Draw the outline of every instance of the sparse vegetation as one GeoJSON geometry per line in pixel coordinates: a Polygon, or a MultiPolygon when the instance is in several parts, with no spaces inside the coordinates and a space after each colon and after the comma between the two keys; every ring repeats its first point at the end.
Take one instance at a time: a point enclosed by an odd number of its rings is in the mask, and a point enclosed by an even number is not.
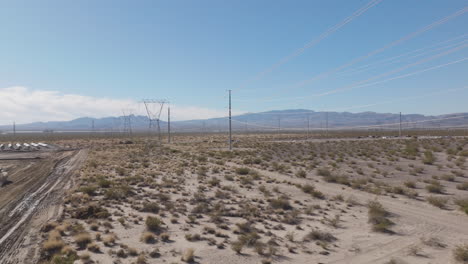
{"type": "Polygon", "coordinates": [[[161,231],[162,230],[162,226],[163,224],[161,220],[157,217],[148,216],[145,222],[148,229],[149,230],[157,233],[161,231]]]}
{"type": "Polygon", "coordinates": [[[445,208],[448,201],[448,199],[443,197],[434,196],[430,196],[425,199],[432,205],[442,209],[445,208]]]}
{"type": "Polygon", "coordinates": [[[387,210],[385,210],[381,203],[377,201],[370,201],[368,204],[368,222],[372,225],[372,229],[373,231],[382,232],[391,232],[390,227],[395,224],[388,218],[390,214],[387,210]]]}
{"type": "Polygon", "coordinates": [[[468,244],[464,244],[464,245],[457,245],[453,252],[455,260],[456,260],[462,263],[468,263],[468,244]]]}
{"type": "MultiPolygon", "coordinates": [[[[234,151],[224,151],[218,134],[207,140],[199,140],[199,135],[191,137],[184,135],[170,145],[147,144],[143,139],[134,139],[132,144],[112,144],[107,140],[96,140],[89,154],[92,160],[79,173],[76,186],[66,198],[64,222],[50,223],[44,229],[43,255],[45,261],[77,261],[90,262],[105,259],[132,263],[173,262],[197,263],[209,260],[204,249],[224,250],[222,256],[227,259],[249,258],[254,254],[267,264],[284,257],[294,262],[297,258],[312,258],[319,255],[326,261],[327,255],[333,255],[336,260],[345,249],[357,255],[366,253],[366,245],[358,242],[350,248],[344,248],[340,238],[350,236],[359,227],[362,233],[362,220],[367,216],[371,232],[398,233],[392,240],[408,236],[408,230],[421,230],[419,226],[409,227],[405,218],[410,211],[416,210],[413,221],[427,221],[432,225],[442,214],[449,214],[452,222],[468,213],[468,205],[463,199],[464,169],[455,163],[461,164],[459,146],[449,140],[432,141],[423,139],[414,140],[302,141],[284,143],[271,139],[272,135],[257,135],[237,141],[234,151]],[[437,218],[423,219],[429,208],[424,202],[446,210],[437,210],[437,218]],[[377,197],[365,206],[362,202],[370,195],[377,197]],[[448,146],[453,149],[452,154],[444,153],[448,146]],[[463,214],[451,210],[455,205],[463,214]],[[47,235],[55,232],[55,240],[47,235]],[[392,228],[401,219],[403,224],[392,228]],[[383,207],[388,203],[391,213],[383,207]]],[[[453,250],[441,241],[448,241],[444,233],[440,237],[421,238],[420,245],[404,248],[409,259],[423,256],[432,262],[433,254],[424,255],[428,246],[441,251],[453,250]]],[[[388,235],[377,234],[369,236],[369,243],[380,243],[388,235]]],[[[390,256],[386,263],[406,263],[390,256]]],[[[284,136],[286,140],[300,136],[292,134],[284,136]]]]}

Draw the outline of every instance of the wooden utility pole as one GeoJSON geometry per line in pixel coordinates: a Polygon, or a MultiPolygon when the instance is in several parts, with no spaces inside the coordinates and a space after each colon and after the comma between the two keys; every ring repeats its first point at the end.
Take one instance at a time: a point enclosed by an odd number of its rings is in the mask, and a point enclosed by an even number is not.
{"type": "Polygon", "coordinates": [[[401,135],[402,130],[401,132],[402,126],[402,116],[400,111],[399,118],[399,136],[401,139],[402,133],[401,135]]]}
{"type": "Polygon", "coordinates": [[[281,132],[281,116],[278,116],[278,134],[282,133],[281,132]]]}
{"type": "Polygon", "coordinates": [[[228,90],[229,94],[229,150],[232,150],[232,125],[231,108],[231,90],[228,90]]]}
{"type": "Polygon", "coordinates": [[[171,143],[171,134],[170,119],[170,108],[168,105],[168,143],[171,143]]]}
{"type": "Polygon", "coordinates": [[[328,139],[328,112],[326,112],[326,136],[328,139]]]}

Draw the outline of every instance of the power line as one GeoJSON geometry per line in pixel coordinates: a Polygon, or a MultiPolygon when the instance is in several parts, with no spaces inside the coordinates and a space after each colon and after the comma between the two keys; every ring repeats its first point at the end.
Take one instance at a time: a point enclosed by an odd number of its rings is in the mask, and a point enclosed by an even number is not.
{"type": "MultiPolygon", "coordinates": [[[[351,130],[355,129],[376,128],[381,127],[396,126],[400,124],[400,121],[395,123],[391,123],[375,125],[357,126],[346,126],[333,128],[327,127],[328,130],[351,130]]],[[[438,118],[407,122],[402,122],[401,124],[403,125],[416,124],[430,122],[438,121],[455,119],[468,118],[468,115],[460,115],[462,116],[446,117],[438,118]]],[[[234,119],[231,120],[233,121],[242,124],[246,124],[252,126],[262,128],[266,128],[274,130],[278,129],[278,127],[266,126],[264,125],[248,124],[244,122],[234,119]]],[[[304,131],[305,129],[301,127],[302,128],[281,128],[281,130],[300,131],[304,131]]]]}
{"type": "MultiPolygon", "coordinates": [[[[365,108],[373,106],[404,101],[408,100],[417,99],[423,98],[436,95],[440,95],[460,91],[467,90],[468,86],[463,86],[465,87],[450,89],[445,89],[424,94],[420,95],[400,98],[389,100],[382,101],[370,104],[356,106],[352,106],[337,108],[322,110],[323,111],[334,112],[351,110],[354,109],[365,108]]],[[[244,114],[239,116],[248,115],[286,115],[290,116],[299,115],[305,115],[303,114],[309,115],[315,112],[311,110],[310,111],[292,112],[280,112],[276,111],[270,112],[259,112],[255,113],[253,112],[244,114]]]]}
{"type": "Polygon", "coordinates": [[[452,49],[438,54],[433,56],[429,58],[423,59],[418,61],[398,68],[384,73],[367,79],[362,81],[357,82],[354,84],[350,86],[345,87],[332,90],[324,93],[318,94],[315,96],[322,96],[331,94],[343,91],[348,90],[359,87],[358,85],[366,83],[372,80],[399,72],[411,67],[424,63],[449,54],[465,48],[468,47],[468,45],[462,45],[460,46],[452,49]]]}
{"type": "MultiPolygon", "coordinates": [[[[402,61],[402,59],[398,60],[394,60],[401,57],[404,55],[399,55],[394,57],[393,57],[388,60],[383,60],[372,64],[364,65],[367,67],[360,67],[356,69],[350,69],[346,71],[339,73],[341,76],[359,73],[364,72],[370,69],[375,68],[375,65],[377,65],[381,64],[382,66],[387,65],[398,63],[402,61]]],[[[463,41],[455,43],[434,49],[427,51],[411,56],[406,57],[403,59],[410,59],[422,56],[433,52],[442,50],[462,44],[467,42],[467,40],[463,40],[463,41]]],[[[403,54],[406,56],[408,53],[403,54]]]]}
{"type": "Polygon", "coordinates": [[[279,61],[256,75],[248,80],[240,86],[238,90],[242,89],[249,84],[249,83],[260,79],[267,74],[271,72],[282,65],[286,63],[290,60],[300,55],[308,49],[314,46],[324,39],[364,13],[368,10],[382,1],[383,0],[372,0],[356,11],[351,15],[339,23],[330,28],[319,36],[306,44],[306,45],[287,56],[283,58],[279,61]]]}
{"type": "MultiPolygon", "coordinates": [[[[394,80],[408,77],[422,73],[433,70],[452,65],[453,64],[460,63],[465,61],[468,60],[468,57],[465,57],[465,58],[434,66],[424,69],[390,78],[371,83],[365,83],[365,81],[357,82],[358,83],[362,83],[360,82],[364,83],[360,85],[346,86],[350,89],[366,87],[375,85],[394,80]]],[[[317,94],[306,97],[304,96],[293,97],[287,98],[280,98],[265,100],[260,101],[261,102],[271,102],[275,101],[292,100],[303,100],[306,98],[310,97],[314,97],[322,95],[323,96],[322,94],[317,94]]],[[[241,102],[248,102],[246,101],[242,101],[241,99],[241,102]]],[[[257,99],[256,102],[260,102],[257,99]]],[[[388,72],[385,74],[388,75],[388,72]]]]}
{"type": "MultiPolygon", "coordinates": [[[[350,85],[335,89],[325,92],[313,94],[308,96],[293,97],[287,98],[281,98],[275,99],[280,101],[289,100],[303,100],[307,98],[316,97],[320,97],[356,88],[371,86],[392,80],[408,77],[414,75],[435,69],[462,62],[468,58],[465,58],[433,67],[418,71],[412,73],[390,78],[385,80],[378,81],[373,83],[367,83],[373,80],[386,76],[402,71],[406,69],[441,57],[468,47],[468,44],[457,47],[432,56],[428,58],[425,58],[416,62],[405,65],[393,70],[388,71],[384,73],[377,75],[361,81],[356,82],[350,85]]],[[[272,99],[267,101],[273,101],[272,99]]]]}
{"type": "Polygon", "coordinates": [[[171,122],[170,117],[170,107],[168,104],[168,143],[171,143],[171,125],[170,120],[171,122]]]}
{"type": "Polygon", "coordinates": [[[228,90],[229,94],[229,150],[232,150],[232,124],[231,107],[231,90],[228,90]]]}
{"type": "MultiPolygon", "coordinates": [[[[454,41],[460,39],[460,38],[464,38],[468,36],[468,34],[463,34],[453,38],[427,46],[414,50],[407,52],[388,58],[373,62],[357,67],[354,69],[348,69],[344,71],[338,72],[341,73],[346,73],[350,71],[356,70],[360,70],[363,68],[369,67],[380,63],[394,60],[405,56],[411,54],[431,48],[439,46],[441,44],[454,41]]],[[[454,44],[449,45],[450,46],[454,44]]]]}
{"type": "Polygon", "coordinates": [[[338,108],[333,111],[343,111],[355,109],[364,108],[372,106],[390,103],[394,103],[396,102],[414,99],[422,98],[430,96],[439,95],[457,91],[466,90],[468,89],[468,86],[466,86],[462,88],[451,89],[447,90],[445,89],[441,91],[437,91],[432,93],[427,93],[422,95],[407,97],[400,98],[392,100],[388,100],[370,104],[358,106],[353,106],[342,108],[338,108]]]}
{"type": "Polygon", "coordinates": [[[328,76],[338,71],[348,67],[358,62],[375,55],[384,51],[403,42],[415,37],[435,27],[443,24],[454,18],[464,14],[468,11],[468,7],[459,10],[444,18],[432,23],[429,25],[417,31],[411,33],[399,39],[388,44],[381,48],[375,50],[363,56],[357,58],[348,63],[347,63],[329,71],[318,75],[314,77],[304,81],[300,82],[295,88],[304,86],[312,81],[322,77],[328,76]]]}
{"type": "Polygon", "coordinates": [[[283,88],[283,90],[288,89],[288,90],[302,87],[314,81],[322,78],[327,77],[333,74],[349,67],[357,63],[382,52],[401,43],[413,38],[425,32],[430,30],[435,27],[444,24],[450,20],[455,18],[468,12],[468,6],[453,13],[422,28],[405,36],[386,45],[378,49],[374,50],[370,52],[365,55],[358,57],[354,59],[349,62],[325,72],[320,73],[311,78],[302,81],[296,84],[283,88]]]}

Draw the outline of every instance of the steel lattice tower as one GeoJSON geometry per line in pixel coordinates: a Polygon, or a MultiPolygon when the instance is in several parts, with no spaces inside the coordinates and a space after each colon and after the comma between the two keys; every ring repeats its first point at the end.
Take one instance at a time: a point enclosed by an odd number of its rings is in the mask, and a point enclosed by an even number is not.
{"type": "Polygon", "coordinates": [[[151,134],[152,129],[157,128],[158,138],[159,141],[161,141],[160,117],[161,114],[164,106],[167,102],[166,100],[165,100],[143,99],[142,101],[145,106],[145,107],[149,121],[149,133],[151,134]]]}
{"type": "Polygon", "coordinates": [[[122,109],[123,117],[123,133],[126,135],[131,136],[132,134],[131,117],[132,113],[131,115],[132,110],[130,109],[122,109]]]}

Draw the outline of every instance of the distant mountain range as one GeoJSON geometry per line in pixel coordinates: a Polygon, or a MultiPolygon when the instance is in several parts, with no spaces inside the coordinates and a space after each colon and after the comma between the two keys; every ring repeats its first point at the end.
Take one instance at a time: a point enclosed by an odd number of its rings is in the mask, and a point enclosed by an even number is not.
{"type": "MultiPolygon", "coordinates": [[[[318,112],[302,109],[279,110],[257,113],[248,113],[232,117],[233,131],[251,131],[283,129],[296,130],[305,129],[309,126],[310,130],[325,129],[328,125],[328,129],[364,129],[397,128],[400,118],[399,114],[367,112],[356,113],[344,112],[318,112]],[[385,124],[395,124],[390,127],[385,124]]],[[[114,117],[96,118],[84,117],[68,121],[37,122],[26,124],[16,124],[16,130],[20,131],[92,131],[94,122],[94,131],[122,132],[124,128],[124,117],[114,117]]],[[[438,116],[428,116],[417,114],[402,115],[403,128],[427,128],[468,126],[468,113],[455,113],[438,116]]],[[[199,120],[177,121],[171,122],[171,129],[176,132],[215,132],[228,131],[228,118],[212,118],[199,120]]],[[[147,116],[130,116],[132,131],[147,131],[149,123],[147,116]]],[[[1,131],[8,132],[12,130],[12,126],[0,126],[1,131]]],[[[167,122],[161,120],[160,125],[163,130],[167,130],[167,122]]]]}

